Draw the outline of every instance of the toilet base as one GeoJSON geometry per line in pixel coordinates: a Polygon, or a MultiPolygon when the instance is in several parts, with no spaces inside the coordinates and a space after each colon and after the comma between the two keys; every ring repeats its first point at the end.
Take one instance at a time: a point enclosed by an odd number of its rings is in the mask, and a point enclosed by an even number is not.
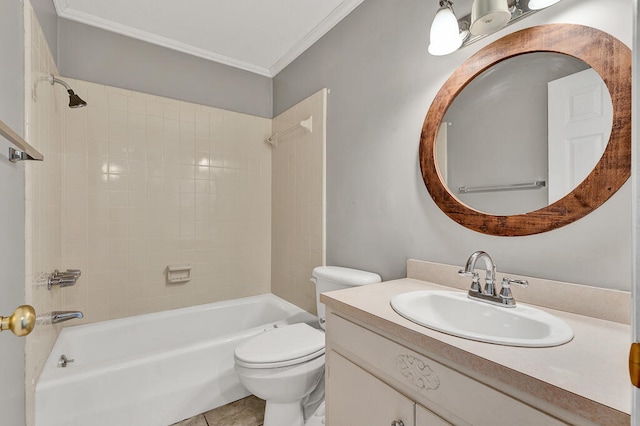
{"type": "Polygon", "coordinates": [[[281,403],[267,401],[265,409],[264,421],[263,426],[281,426],[285,425],[290,426],[304,426],[304,418],[302,406],[300,401],[281,403]]]}

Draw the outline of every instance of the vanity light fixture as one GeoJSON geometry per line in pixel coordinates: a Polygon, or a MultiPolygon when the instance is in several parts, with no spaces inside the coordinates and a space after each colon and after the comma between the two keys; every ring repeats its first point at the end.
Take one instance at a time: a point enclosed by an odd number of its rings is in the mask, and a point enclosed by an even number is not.
{"type": "Polygon", "coordinates": [[[455,18],[451,0],[439,0],[440,8],[437,12],[431,25],[430,40],[428,51],[431,55],[438,56],[447,55],[484,37],[510,25],[523,18],[540,10],[559,2],[561,0],[473,0],[471,13],[459,19],[455,18]],[[457,26],[452,22],[457,20],[457,26]]]}
{"type": "Polygon", "coordinates": [[[452,3],[450,0],[439,0],[440,8],[437,12],[432,23],[430,33],[430,43],[428,47],[428,52],[435,56],[440,56],[449,54],[459,49],[466,35],[465,33],[461,33],[458,22],[453,10],[452,3]]]}
{"type": "Polygon", "coordinates": [[[495,32],[502,28],[510,21],[511,17],[507,0],[474,0],[472,6],[470,32],[474,35],[487,35],[495,32]]]}

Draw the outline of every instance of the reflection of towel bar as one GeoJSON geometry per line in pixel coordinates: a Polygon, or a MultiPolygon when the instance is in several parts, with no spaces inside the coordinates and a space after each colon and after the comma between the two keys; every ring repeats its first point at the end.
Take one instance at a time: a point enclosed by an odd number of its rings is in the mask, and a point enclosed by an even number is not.
{"type": "Polygon", "coordinates": [[[533,182],[521,183],[502,185],[480,186],[460,186],[458,189],[459,193],[485,192],[496,191],[520,190],[525,189],[534,189],[541,188],[546,186],[546,181],[542,180],[538,180],[533,182]]]}

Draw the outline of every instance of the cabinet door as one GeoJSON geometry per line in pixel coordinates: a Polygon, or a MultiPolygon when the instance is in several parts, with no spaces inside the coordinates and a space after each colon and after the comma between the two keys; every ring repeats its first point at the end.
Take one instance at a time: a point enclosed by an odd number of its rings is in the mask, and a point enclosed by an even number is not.
{"type": "Polygon", "coordinates": [[[452,426],[451,423],[444,420],[440,417],[420,405],[416,405],[416,426],[452,426]]]}
{"type": "Polygon", "coordinates": [[[394,421],[402,422],[406,426],[411,426],[415,425],[414,409],[415,403],[410,400],[364,370],[334,351],[330,351],[327,358],[326,397],[326,426],[391,426],[394,421]]]}

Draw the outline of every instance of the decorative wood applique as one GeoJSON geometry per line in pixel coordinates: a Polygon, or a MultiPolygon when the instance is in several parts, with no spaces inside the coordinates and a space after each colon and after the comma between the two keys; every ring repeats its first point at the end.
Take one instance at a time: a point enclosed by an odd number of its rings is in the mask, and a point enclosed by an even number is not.
{"type": "Polygon", "coordinates": [[[421,392],[428,390],[434,390],[439,388],[440,384],[440,380],[436,373],[422,360],[411,355],[399,355],[397,358],[396,366],[405,378],[421,392]]]}

